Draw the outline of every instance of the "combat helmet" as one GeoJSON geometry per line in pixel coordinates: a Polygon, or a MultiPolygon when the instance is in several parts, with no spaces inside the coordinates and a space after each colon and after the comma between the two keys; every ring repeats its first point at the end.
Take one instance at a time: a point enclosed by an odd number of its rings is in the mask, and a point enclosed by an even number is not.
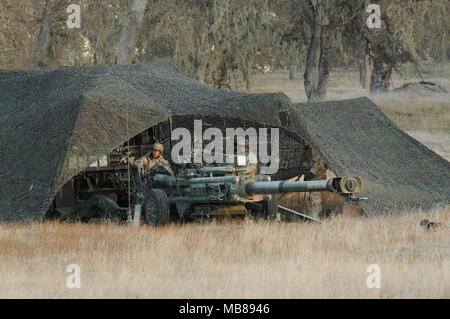
{"type": "Polygon", "coordinates": [[[163,145],[160,143],[154,143],[152,147],[153,151],[154,150],[160,151],[161,155],[163,153],[164,149],[163,145]]]}

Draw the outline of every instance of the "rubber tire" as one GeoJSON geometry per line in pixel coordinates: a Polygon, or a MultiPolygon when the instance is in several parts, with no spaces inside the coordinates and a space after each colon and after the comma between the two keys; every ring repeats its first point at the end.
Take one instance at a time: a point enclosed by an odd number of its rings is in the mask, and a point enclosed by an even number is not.
{"type": "Polygon", "coordinates": [[[278,211],[277,197],[274,195],[273,194],[271,199],[264,202],[264,215],[263,213],[264,218],[269,219],[275,219],[278,211]]]}
{"type": "Polygon", "coordinates": [[[170,220],[170,211],[168,199],[167,194],[163,190],[159,189],[152,189],[145,194],[143,208],[144,217],[146,223],[155,225],[156,226],[167,224],[170,220]],[[147,208],[149,201],[153,201],[156,208],[156,217],[153,221],[149,219],[147,208]]]}

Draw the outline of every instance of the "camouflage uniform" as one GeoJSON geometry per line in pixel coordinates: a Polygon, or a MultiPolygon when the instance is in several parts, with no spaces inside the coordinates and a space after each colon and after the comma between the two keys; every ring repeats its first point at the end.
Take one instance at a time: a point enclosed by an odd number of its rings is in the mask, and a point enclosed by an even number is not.
{"type": "Polygon", "coordinates": [[[173,175],[173,172],[171,167],[168,161],[163,158],[162,154],[164,150],[163,144],[159,143],[154,143],[152,149],[154,151],[158,151],[160,155],[156,158],[152,158],[148,155],[146,155],[135,161],[136,166],[143,170],[144,174],[149,174],[151,169],[156,165],[160,165],[173,175]]]}
{"type": "Polygon", "coordinates": [[[149,173],[152,167],[158,164],[164,167],[172,174],[173,174],[173,172],[170,165],[168,161],[164,159],[162,155],[161,155],[156,159],[151,158],[151,157],[147,155],[142,157],[135,162],[138,167],[142,169],[145,174],[149,173]]]}
{"type": "MultiPolygon", "coordinates": [[[[309,146],[304,146],[304,152],[303,165],[306,169],[304,172],[304,180],[307,181],[318,180],[323,179],[323,175],[326,174],[327,169],[322,158],[320,156],[315,150],[309,146]]],[[[322,198],[320,192],[310,192],[309,196],[311,203],[311,215],[316,218],[318,218],[320,213],[322,210],[322,203],[321,205],[322,198]]]]}

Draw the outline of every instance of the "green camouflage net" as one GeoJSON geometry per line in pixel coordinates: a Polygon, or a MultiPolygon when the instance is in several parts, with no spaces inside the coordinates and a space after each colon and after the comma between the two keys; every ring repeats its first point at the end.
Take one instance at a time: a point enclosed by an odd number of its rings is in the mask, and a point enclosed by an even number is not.
{"type": "Polygon", "coordinates": [[[355,99],[309,104],[295,104],[307,126],[308,130],[324,159],[335,174],[340,175],[359,175],[363,177],[364,194],[370,198],[360,206],[369,214],[386,213],[396,214],[402,211],[417,208],[430,208],[436,204],[448,204],[450,199],[450,163],[401,130],[368,98],[355,99]]]}
{"type": "Polygon", "coordinates": [[[10,221],[28,218],[37,219],[41,218],[58,190],[75,175],[89,166],[88,158],[97,158],[108,153],[142,131],[168,119],[171,115],[178,118],[188,117],[197,118],[210,117],[220,119],[246,121],[269,127],[285,126],[288,131],[297,132],[298,113],[284,94],[251,94],[219,90],[202,85],[184,74],[168,58],[148,63],[129,65],[107,65],[84,68],[72,67],[41,71],[0,71],[0,155],[0,219],[10,221]],[[127,119],[129,129],[127,133],[127,119]]]}
{"type": "Polygon", "coordinates": [[[168,58],[147,63],[128,65],[106,65],[83,68],[74,67],[40,71],[0,71],[0,207],[0,220],[9,221],[41,218],[60,188],[74,176],[88,167],[91,159],[97,159],[118,147],[132,137],[172,116],[181,125],[192,123],[193,119],[205,119],[219,127],[240,127],[251,126],[280,128],[280,169],[273,179],[286,179],[297,176],[304,171],[302,140],[307,139],[313,147],[317,147],[334,173],[360,175],[364,177],[365,193],[371,199],[363,205],[366,212],[379,213],[402,207],[428,206],[437,201],[449,202],[449,163],[401,131],[384,116],[377,106],[367,99],[323,103],[315,105],[293,105],[285,94],[253,94],[226,91],[207,87],[188,77],[168,58]]]}

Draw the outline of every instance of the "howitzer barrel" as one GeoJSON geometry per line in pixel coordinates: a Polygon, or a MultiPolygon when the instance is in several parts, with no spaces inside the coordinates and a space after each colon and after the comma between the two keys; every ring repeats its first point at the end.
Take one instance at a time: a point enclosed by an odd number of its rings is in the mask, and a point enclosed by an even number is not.
{"type": "Polygon", "coordinates": [[[221,176],[217,177],[198,177],[189,179],[189,183],[191,184],[208,183],[221,183],[228,182],[235,183],[239,182],[239,178],[235,176],[221,176]]]}
{"type": "Polygon", "coordinates": [[[308,192],[327,191],[344,194],[351,194],[360,192],[362,185],[362,181],[360,177],[349,177],[338,177],[327,180],[308,181],[300,182],[279,181],[263,182],[251,182],[246,185],[245,189],[248,194],[274,194],[294,192],[308,192]]]}
{"type": "Polygon", "coordinates": [[[228,173],[230,174],[247,170],[244,168],[238,168],[226,166],[220,166],[218,167],[203,167],[199,169],[200,172],[209,174],[210,173],[214,173],[212,174],[219,173],[228,173]]]}
{"type": "Polygon", "coordinates": [[[180,185],[186,186],[192,184],[213,183],[211,184],[218,183],[239,183],[239,178],[235,176],[229,176],[207,177],[196,177],[187,179],[179,178],[172,176],[168,175],[156,174],[154,177],[154,181],[162,185],[169,187],[174,187],[180,185]]]}

